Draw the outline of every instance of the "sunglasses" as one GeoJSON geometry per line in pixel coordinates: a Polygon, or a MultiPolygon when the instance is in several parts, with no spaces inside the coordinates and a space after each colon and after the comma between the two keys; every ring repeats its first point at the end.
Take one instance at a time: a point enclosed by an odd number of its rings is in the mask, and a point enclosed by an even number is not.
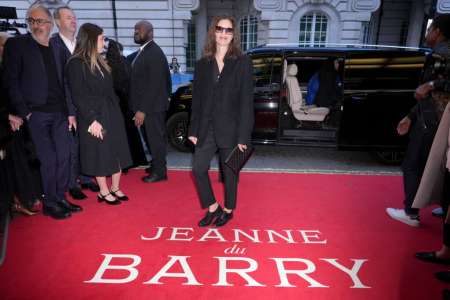
{"type": "Polygon", "coordinates": [[[30,17],[26,19],[26,22],[30,25],[37,24],[35,25],[41,26],[45,24],[49,24],[53,22],[50,21],[45,19],[35,19],[30,17]]]}
{"type": "Polygon", "coordinates": [[[232,34],[233,32],[233,28],[229,28],[220,26],[215,26],[215,31],[218,33],[232,34]]]}

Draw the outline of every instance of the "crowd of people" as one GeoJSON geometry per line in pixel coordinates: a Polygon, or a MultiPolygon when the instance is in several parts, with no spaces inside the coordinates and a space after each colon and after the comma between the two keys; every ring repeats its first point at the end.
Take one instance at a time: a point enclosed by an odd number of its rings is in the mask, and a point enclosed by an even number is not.
{"type": "MultiPolygon", "coordinates": [[[[83,210],[82,206],[69,201],[66,195],[79,200],[87,198],[83,188],[96,192],[98,202],[116,206],[129,199],[120,183],[122,172],[134,166],[147,163],[141,136],[152,157],[142,182],[153,183],[168,180],[166,163],[167,141],[165,120],[172,88],[170,72],[179,72],[179,64],[175,59],[169,64],[163,52],[153,39],[153,25],[147,21],[139,21],[134,27],[134,41],[140,48],[126,58],[122,54],[123,47],[117,42],[106,37],[102,28],[92,23],[84,23],[78,28],[75,13],[69,6],[57,7],[52,13],[44,4],[34,4],[27,9],[26,17],[29,33],[15,37],[1,36],[2,64],[2,100],[0,110],[0,173],[1,193],[8,196],[1,202],[2,215],[12,209],[31,215],[42,209],[43,214],[56,219],[65,219],[83,210]],[[51,35],[55,24],[58,32],[51,35]]],[[[190,139],[196,147],[193,171],[203,209],[209,207],[205,217],[200,220],[199,226],[211,225],[223,226],[231,219],[236,205],[237,177],[223,161],[236,146],[243,152],[249,144],[253,125],[252,66],[250,59],[241,52],[238,33],[233,17],[216,17],[210,26],[203,57],[198,63],[195,71],[192,119],[190,126],[190,139]],[[219,149],[224,179],[226,200],[224,209],[215,201],[208,175],[209,162],[219,149]]]]}
{"type": "MultiPolygon", "coordinates": [[[[450,265],[450,218],[448,212],[450,201],[450,115],[450,75],[448,70],[439,70],[436,61],[450,62],[450,15],[438,15],[429,26],[425,39],[427,44],[432,50],[425,63],[422,84],[416,89],[415,96],[417,103],[411,110],[399,123],[397,129],[398,134],[403,135],[409,133],[409,141],[402,166],[405,197],[403,203],[403,208],[387,208],[386,212],[393,219],[414,227],[420,226],[420,209],[434,201],[438,201],[441,206],[433,211],[433,215],[443,217],[443,243],[442,248],[436,251],[416,253],[416,257],[423,261],[446,265],[450,265]]],[[[435,274],[436,278],[450,284],[450,271],[443,271],[435,274]]],[[[450,299],[450,290],[446,289],[443,292],[443,299],[450,299]]]]}

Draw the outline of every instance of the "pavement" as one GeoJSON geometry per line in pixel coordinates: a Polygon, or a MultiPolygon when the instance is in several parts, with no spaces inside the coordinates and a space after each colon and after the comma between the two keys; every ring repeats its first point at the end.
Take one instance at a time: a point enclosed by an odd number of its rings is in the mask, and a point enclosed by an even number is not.
{"type": "MultiPolygon", "coordinates": [[[[396,176],[401,175],[401,171],[400,166],[385,165],[377,161],[372,154],[368,152],[354,151],[342,151],[334,149],[325,148],[316,148],[264,145],[256,145],[254,153],[244,168],[244,171],[255,172],[285,172],[294,173],[357,174],[380,175],[391,175],[396,176]]],[[[179,152],[173,149],[169,149],[167,162],[169,169],[184,170],[191,169],[192,154],[179,152]]],[[[211,162],[211,169],[217,169],[217,157],[211,162]]]]}

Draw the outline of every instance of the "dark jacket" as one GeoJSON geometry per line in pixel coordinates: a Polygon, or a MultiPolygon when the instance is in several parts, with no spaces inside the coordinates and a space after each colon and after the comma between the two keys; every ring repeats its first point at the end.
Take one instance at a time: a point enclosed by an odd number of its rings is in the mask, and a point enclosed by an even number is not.
{"type": "Polygon", "coordinates": [[[224,62],[224,67],[218,81],[214,76],[214,70],[216,62],[212,59],[203,58],[197,62],[195,69],[193,85],[193,93],[191,117],[189,132],[189,136],[194,136],[198,138],[198,145],[201,145],[206,137],[209,126],[213,126],[216,139],[219,147],[233,147],[239,144],[249,144],[254,123],[253,92],[253,69],[251,59],[245,55],[238,58],[226,58],[224,62]]]}
{"type": "Polygon", "coordinates": [[[140,111],[146,113],[167,111],[169,104],[169,99],[171,91],[171,78],[167,60],[162,50],[154,41],[150,41],[144,48],[141,53],[132,54],[132,56],[139,55],[131,68],[130,81],[130,88],[129,92],[130,98],[130,107],[133,112],[140,111]]]}
{"type": "Polygon", "coordinates": [[[75,115],[75,107],[72,100],[67,80],[65,76],[65,66],[67,62],[71,56],[71,53],[58,33],[55,33],[50,39],[50,44],[55,54],[56,64],[58,75],[64,84],[64,91],[66,99],[69,115],[75,115]]]}
{"type": "MultiPolygon", "coordinates": [[[[5,79],[10,98],[12,112],[23,118],[24,118],[30,113],[34,107],[45,105],[47,101],[48,91],[48,85],[45,66],[38,44],[29,33],[28,34],[8,39],[5,45],[4,56],[5,79]]],[[[60,62],[57,53],[52,45],[51,47],[57,66],[60,62]]],[[[63,77],[62,72],[58,72],[59,83],[63,86],[63,77]]]]}

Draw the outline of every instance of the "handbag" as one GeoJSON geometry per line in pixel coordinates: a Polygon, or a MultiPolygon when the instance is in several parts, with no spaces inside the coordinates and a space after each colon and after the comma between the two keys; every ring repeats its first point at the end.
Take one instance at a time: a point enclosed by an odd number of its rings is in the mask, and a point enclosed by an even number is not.
{"type": "Polygon", "coordinates": [[[246,149],[242,152],[239,148],[238,146],[234,147],[230,154],[228,156],[225,161],[225,164],[237,175],[243,167],[250,157],[254,151],[254,147],[247,145],[247,149],[246,149]]]}

